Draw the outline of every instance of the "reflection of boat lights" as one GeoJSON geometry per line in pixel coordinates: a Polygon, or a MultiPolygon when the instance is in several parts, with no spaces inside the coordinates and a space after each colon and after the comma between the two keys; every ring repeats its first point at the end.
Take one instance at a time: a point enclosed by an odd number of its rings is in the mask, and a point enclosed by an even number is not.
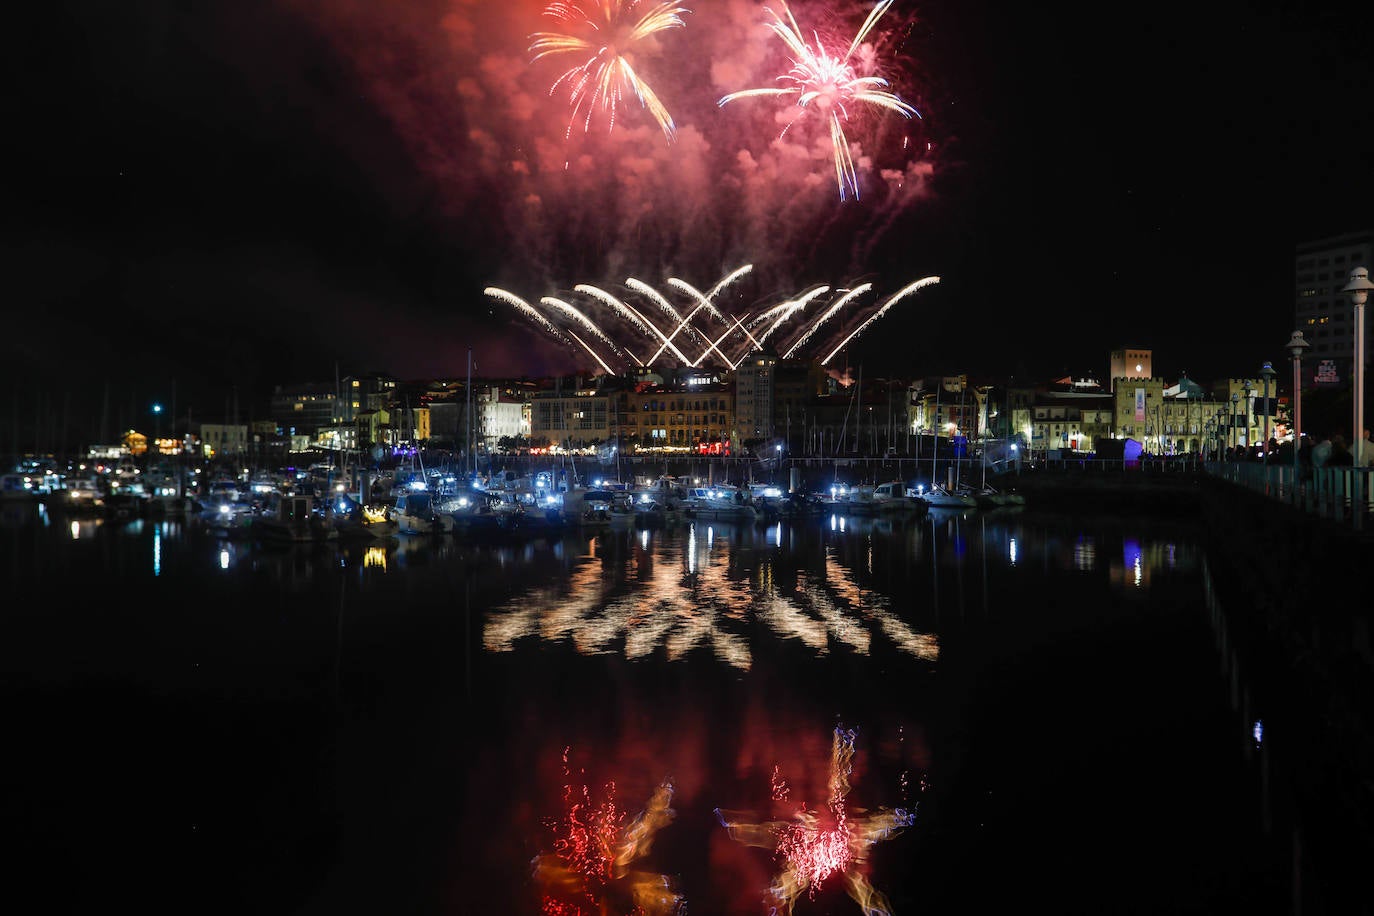
{"type": "Polygon", "coordinates": [[[1256,747],[1260,747],[1262,743],[1264,728],[1262,720],[1255,720],[1252,730],[1253,739],[1256,747]]]}
{"type": "Polygon", "coordinates": [[[1009,539],[1008,552],[1008,558],[1010,566],[1015,566],[1017,563],[1017,542],[1014,537],[1009,539]]]}
{"type": "Polygon", "coordinates": [[[1074,568],[1080,571],[1092,571],[1095,567],[1095,543],[1088,538],[1082,538],[1074,543],[1073,552],[1074,568]]]}
{"type": "Polygon", "coordinates": [[[225,547],[220,549],[219,558],[219,565],[222,570],[228,570],[230,567],[230,553],[227,547],[225,547]]]}
{"type": "Polygon", "coordinates": [[[72,521],[70,524],[70,534],[73,541],[79,539],[79,531],[80,529],[78,521],[72,521]]]}
{"type": "Polygon", "coordinates": [[[387,554],[385,548],[378,546],[369,546],[366,550],[363,556],[363,566],[366,568],[378,568],[385,571],[387,567],[387,554]]]}

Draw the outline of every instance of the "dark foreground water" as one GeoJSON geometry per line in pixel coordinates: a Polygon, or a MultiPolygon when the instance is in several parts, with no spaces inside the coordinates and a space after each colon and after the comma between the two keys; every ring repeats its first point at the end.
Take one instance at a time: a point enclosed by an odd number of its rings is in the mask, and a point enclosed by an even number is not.
{"type": "Polygon", "coordinates": [[[5,894],[39,912],[394,914],[671,912],[765,914],[790,869],[776,838],[787,836],[819,863],[795,913],[862,913],[853,896],[901,914],[1037,911],[1058,913],[1283,912],[1288,908],[1288,847],[1268,836],[1258,711],[1241,707],[1204,593],[1205,557],[1189,525],[1130,518],[979,514],[891,524],[834,519],[758,527],[711,523],[520,544],[401,540],[384,547],[268,549],[220,541],[179,521],[77,521],[7,509],[1,529],[6,597],[0,619],[6,706],[5,822],[15,848],[5,894]],[[827,848],[842,815],[849,844],[827,848]]]}

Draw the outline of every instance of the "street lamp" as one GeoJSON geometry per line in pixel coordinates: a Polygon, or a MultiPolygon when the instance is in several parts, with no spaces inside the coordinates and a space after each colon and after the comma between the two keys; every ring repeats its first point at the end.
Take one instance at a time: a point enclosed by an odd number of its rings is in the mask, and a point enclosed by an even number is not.
{"type": "Polygon", "coordinates": [[[1356,267],[1351,272],[1349,281],[1342,291],[1350,293],[1354,307],[1354,359],[1353,374],[1354,396],[1354,425],[1352,437],[1354,444],[1354,464],[1358,467],[1363,466],[1363,394],[1364,349],[1365,345],[1364,310],[1369,290],[1374,289],[1374,283],[1370,282],[1367,269],[1363,267],[1356,267]]]}
{"type": "Polygon", "coordinates": [[[1302,331],[1295,330],[1286,346],[1293,359],[1293,414],[1292,421],[1295,482],[1299,469],[1299,455],[1301,443],[1301,362],[1302,354],[1310,345],[1305,339],[1302,331]]]}
{"type": "Polygon", "coordinates": [[[1264,381],[1265,414],[1263,444],[1263,459],[1267,467],[1269,452],[1268,447],[1270,436],[1270,417],[1271,413],[1269,396],[1270,392],[1270,383],[1277,376],[1270,361],[1265,361],[1261,367],[1260,374],[1264,381]]]}

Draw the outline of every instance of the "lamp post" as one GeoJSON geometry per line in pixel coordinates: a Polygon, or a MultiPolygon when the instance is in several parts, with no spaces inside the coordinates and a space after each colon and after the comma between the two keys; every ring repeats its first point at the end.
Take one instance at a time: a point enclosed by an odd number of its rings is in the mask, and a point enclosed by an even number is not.
{"type": "Polygon", "coordinates": [[[1299,457],[1301,441],[1301,360],[1303,352],[1310,346],[1300,330],[1295,330],[1286,346],[1293,360],[1293,411],[1292,424],[1295,483],[1299,470],[1299,457]]]}
{"type": "Polygon", "coordinates": [[[1270,385],[1276,374],[1271,362],[1265,361],[1261,367],[1260,374],[1264,381],[1265,412],[1263,442],[1263,457],[1266,467],[1269,456],[1268,446],[1270,438],[1270,385]]]}
{"type": "Polygon", "coordinates": [[[1349,281],[1342,291],[1350,293],[1354,309],[1354,364],[1353,368],[1354,402],[1354,425],[1352,437],[1354,444],[1353,458],[1356,467],[1363,466],[1363,393],[1364,348],[1365,344],[1364,317],[1364,307],[1367,301],[1368,293],[1374,286],[1370,281],[1366,267],[1356,267],[1351,272],[1349,281]]]}

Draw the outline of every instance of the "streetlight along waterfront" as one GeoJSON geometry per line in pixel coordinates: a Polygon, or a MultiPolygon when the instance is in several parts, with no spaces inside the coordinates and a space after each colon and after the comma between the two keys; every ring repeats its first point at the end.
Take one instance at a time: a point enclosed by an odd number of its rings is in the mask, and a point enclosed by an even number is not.
{"type": "Polygon", "coordinates": [[[1301,360],[1303,353],[1310,345],[1305,339],[1301,330],[1295,330],[1286,346],[1292,358],[1293,366],[1293,410],[1292,421],[1293,455],[1296,486],[1300,461],[1301,435],[1301,360]]]}
{"type": "Polygon", "coordinates": [[[1354,464],[1357,468],[1363,466],[1363,383],[1364,355],[1365,347],[1364,310],[1369,290],[1374,289],[1374,283],[1370,283],[1367,268],[1357,267],[1352,270],[1349,281],[1342,291],[1351,293],[1354,310],[1354,343],[1353,382],[1354,424],[1352,432],[1354,464]]]}
{"type": "Polygon", "coordinates": [[[1275,378],[1276,374],[1271,362],[1265,361],[1261,367],[1260,374],[1264,381],[1264,428],[1262,444],[1263,456],[1266,466],[1269,456],[1270,425],[1272,411],[1270,405],[1270,390],[1271,380],[1275,378]]]}

